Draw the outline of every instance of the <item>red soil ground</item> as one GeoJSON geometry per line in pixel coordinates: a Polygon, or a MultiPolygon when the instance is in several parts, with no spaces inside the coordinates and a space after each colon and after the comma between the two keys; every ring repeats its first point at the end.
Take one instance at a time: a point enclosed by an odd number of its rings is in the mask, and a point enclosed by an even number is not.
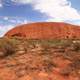
{"type": "MultiPolygon", "coordinates": [[[[78,51],[76,51],[74,46],[71,45],[74,43],[69,44],[72,46],[70,47],[71,46],[65,46],[65,43],[64,46],[66,47],[60,46],[61,47],[57,46],[50,46],[55,43],[53,43],[48,46],[46,46],[50,43],[47,41],[46,45],[42,42],[37,43],[37,39],[36,41],[31,40],[33,41],[29,41],[21,40],[23,41],[17,40],[20,42],[18,43],[17,41],[16,45],[16,48],[15,46],[14,50],[16,49],[15,53],[11,54],[13,55],[8,54],[8,52],[4,53],[6,52],[2,49],[0,52],[0,53],[3,52],[3,55],[0,54],[0,80],[80,80],[80,48],[78,48],[78,51]],[[4,55],[7,54],[9,55],[4,55]],[[35,44],[32,44],[33,43],[35,44]],[[4,57],[1,57],[2,56],[4,57]]],[[[10,52],[13,49],[8,47],[8,51],[10,52]]],[[[16,41],[12,39],[11,41],[12,41],[16,42],[16,41]]],[[[9,41],[7,45],[7,46],[9,45],[9,41]]],[[[5,44],[4,48],[6,46],[5,44]]],[[[69,41],[67,42],[69,43],[69,41]]],[[[45,41],[46,43],[46,40],[45,41]]]]}
{"type": "Polygon", "coordinates": [[[14,28],[6,33],[5,36],[10,37],[18,36],[19,37],[24,37],[28,39],[62,39],[71,38],[69,39],[73,38],[80,39],[80,26],[70,25],[72,24],[63,23],[49,22],[41,22],[39,23],[34,23],[21,25],[14,28]]]}

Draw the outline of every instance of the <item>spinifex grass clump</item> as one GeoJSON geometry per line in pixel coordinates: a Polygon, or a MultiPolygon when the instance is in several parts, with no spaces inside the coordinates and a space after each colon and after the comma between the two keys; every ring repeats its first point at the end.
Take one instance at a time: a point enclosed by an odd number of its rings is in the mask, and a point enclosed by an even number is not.
{"type": "Polygon", "coordinates": [[[5,39],[0,39],[0,58],[2,58],[13,54],[14,52],[15,54],[15,48],[16,48],[15,44],[10,40],[12,39],[3,38],[5,39]]]}

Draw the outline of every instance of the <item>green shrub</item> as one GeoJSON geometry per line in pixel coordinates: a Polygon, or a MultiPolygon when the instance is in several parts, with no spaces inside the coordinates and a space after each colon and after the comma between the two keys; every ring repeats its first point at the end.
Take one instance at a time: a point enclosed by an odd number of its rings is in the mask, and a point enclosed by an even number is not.
{"type": "Polygon", "coordinates": [[[0,58],[10,55],[12,55],[15,51],[15,45],[12,44],[14,43],[12,43],[7,39],[4,39],[0,40],[0,52],[4,53],[0,55],[0,58]]]}

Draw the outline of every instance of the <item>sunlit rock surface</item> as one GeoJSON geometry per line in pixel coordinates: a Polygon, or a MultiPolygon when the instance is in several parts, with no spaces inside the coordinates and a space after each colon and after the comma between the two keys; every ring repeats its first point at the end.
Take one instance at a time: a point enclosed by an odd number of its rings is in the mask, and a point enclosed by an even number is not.
{"type": "Polygon", "coordinates": [[[19,37],[24,37],[28,39],[74,39],[72,38],[80,39],[80,27],[78,26],[73,25],[65,23],[50,22],[41,22],[39,23],[34,23],[21,25],[14,28],[5,34],[5,36],[10,37],[18,36],[19,37]]]}

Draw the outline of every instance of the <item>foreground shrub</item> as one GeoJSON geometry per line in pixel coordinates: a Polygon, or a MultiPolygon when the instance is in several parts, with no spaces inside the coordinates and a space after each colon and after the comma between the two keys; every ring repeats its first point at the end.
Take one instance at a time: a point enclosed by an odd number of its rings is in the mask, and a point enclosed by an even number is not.
{"type": "Polygon", "coordinates": [[[9,39],[1,39],[0,42],[0,49],[1,55],[0,53],[0,58],[5,57],[9,55],[12,55],[15,51],[15,45],[8,40],[9,39]]]}

